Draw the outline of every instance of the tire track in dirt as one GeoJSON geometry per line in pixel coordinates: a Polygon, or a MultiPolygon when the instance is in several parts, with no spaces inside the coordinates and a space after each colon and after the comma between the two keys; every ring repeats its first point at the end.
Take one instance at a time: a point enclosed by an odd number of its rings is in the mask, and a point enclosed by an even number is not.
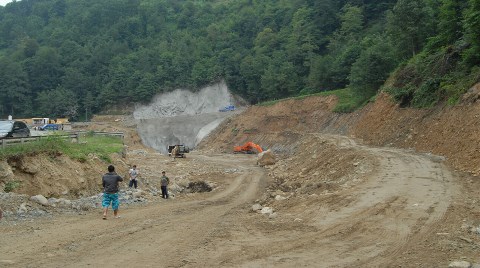
{"type": "MultiPolygon", "coordinates": [[[[195,262],[196,257],[195,253],[210,244],[210,237],[216,232],[221,231],[223,218],[229,215],[237,215],[239,207],[252,200],[258,193],[260,186],[264,185],[265,175],[263,169],[255,167],[248,171],[241,172],[228,186],[225,190],[211,195],[199,195],[196,201],[166,200],[156,205],[126,210],[122,211],[122,219],[102,221],[99,215],[82,217],[75,216],[76,221],[66,218],[57,220],[58,225],[53,226],[45,222],[38,232],[38,237],[29,238],[30,234],[13,236],[3,241],[10,242],[9,249],[15,263],[22,266],[47,267],[70,267],[103,266],[108,267],[119,266],[144,267],[181,267],[195,262]],[[27,239],[32,243],[26,244],[27,239]]],[[[240,164],[254,165],[251,159],[238,160],[224,167],[236,167],[240,164]]],[[[1,242],[0,251],[3,247],[1,242]]]]}
{"type": "Polygon", "coordinates": [[[454,177],[446,168],[433,157],[390,148],[376,148],[357,145],[353,140],[343,137],[320,135],[341,147],[350,147],[368,152],[378,158],[379,162],[376,172],[363,183],[341,191],[335,199],[340,200],[354,196],[344,207],[329,209],[322,209],[323,213],[312,215],[314,217],[304,223],[282,222],[282,226],[257,232],[239,229],[234,239],[242,242],[221,244],[225,256],[219,256],[228,267],[290,267],[297,265],[316,267],[321,263],[321,267],[388,267],[390,260],[402,253],[409,243],[416,243],[437,228],[458,190],[453,183],[454,177]],[[235,250],[243,252],[240,257],[235,250]]]}

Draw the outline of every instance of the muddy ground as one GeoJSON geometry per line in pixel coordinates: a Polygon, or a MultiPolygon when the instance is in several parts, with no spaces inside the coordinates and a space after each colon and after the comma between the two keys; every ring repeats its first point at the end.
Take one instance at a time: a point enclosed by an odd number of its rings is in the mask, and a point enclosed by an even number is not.
{"type": "Polygon", "coordinates": [[[125,131],[128,152],[124,161],[126,166],[135,163],[144,174],[142,187],[156,183],[162,170],[166,170],[173,181],[208,181],[214,191],[199,193],[183,192],[168,200],[151,197],[148,205],[132,206],[121,210],[122,219],[101,220],[101,209],[75,214],[56,214],[52,217],[40,217],[26,221],[14,221],[7,217],[0,221],[0,266],[15,267],[84,267],[88,266],[177,267],[446,267],[455,262],[465,261],[472,265],[480,264],[480,182],[478,178],[479,156],[475,151],[479,145],[478,103],[424,110],[401,109],[390,102],[387,96],[380,96],[376,101],[355,114],[341,115],[331,113],[336,99],[315,97],[282,102],[268,107],[252,107],[240,115],[227,120],[184,159],[173,159],[143,147],[129,117],[111,116],[98,117],[88,128],[109,131],[125,131]],[[274,166],[258,167],[254,155],[233,155],[231,147],[252,140],[275,153],[278,161],[274,166]]]}

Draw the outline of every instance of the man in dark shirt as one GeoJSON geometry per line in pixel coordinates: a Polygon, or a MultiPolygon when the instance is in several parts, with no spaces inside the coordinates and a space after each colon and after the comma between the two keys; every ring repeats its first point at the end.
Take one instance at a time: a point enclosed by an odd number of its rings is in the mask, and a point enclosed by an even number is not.
{"type": "Polygon", "coordinates": [[[166,175],[166,172],[164,171],[162,171],[161,184],[161,186],[162,198],[167,199],[168,199],[169,195],[168,196],[168,191],[167,187],[169,184],[169,179],[166,175]]]}
{"type": "Polygon", "coordinates": [[[119,186],[119,182],[123,181],[123,178],[118,175],[115,171],[114,165],[108,165],[108,172],[102,178],[102,185],[104,189],[102,205],[103,207],[103,219],[106,220],[107,218],[108,207],[109,207],[111,203],[114,213],[114,217],[119,219],[118,213],[119,201],[118,196],[119,186]]]}

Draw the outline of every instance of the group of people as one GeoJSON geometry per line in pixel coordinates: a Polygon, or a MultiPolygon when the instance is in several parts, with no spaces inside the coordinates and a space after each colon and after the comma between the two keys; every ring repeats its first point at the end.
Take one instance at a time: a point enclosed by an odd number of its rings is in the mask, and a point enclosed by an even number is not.
{"type": "MultiPolygon", "coordinates": [[[[118,195],[120,183],[123,181],[123,178],[115,172],[115,167],[112,165],[108,165],[108,172],[102,176],[103,196],[102,204],[103,210],[103,219],[106,220],[107,218],[108,209],[111,205],[114,215],[115,218],[119,218],[118,212],[119,206],[119,200],[118,195]]],[[[138,178],[140,174],[135,164],[129,171],[129,188],[134,187],[136,190],[138,186],[138,178]]],[[[167,199],[169,198],[168,190],[167,187],[170,181],[166,175],[166,171],[162,171],[162,175],[160,179],[161,186],[162,198],[167,199]]]]}

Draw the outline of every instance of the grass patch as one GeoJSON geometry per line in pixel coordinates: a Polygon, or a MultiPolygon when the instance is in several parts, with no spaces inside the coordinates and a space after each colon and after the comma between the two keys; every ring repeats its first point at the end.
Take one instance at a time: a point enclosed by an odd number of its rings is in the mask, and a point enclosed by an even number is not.
{"type": "Polygon", "coordinates": [[[0,159],[5,159],[13,157],[18,157],[24,155],[33,155],[42,154],[53,155],[64,154],[75,160],[86,161],[89,155],[94,154],[105,162],[110,162],[110,155],[113,153],[120,153],[123,149],[123,143],[120,137],[104,136],[99,136],[87,135],[81,138],[78,143],[73,143],[68,140],[55,135],[51,135],[46,138],[26,143],[7,146],[6,148],[0,149],[0,159]]]}
{"type": "Polygon", "coordinates": [[[13,191],[21,186],[21,182],[19,181],[10,181],[6,183],[4,187],[4,191],[8,193],[8,192],[12,192],[13,191]]]}
{"type": "Polygon", "coordinates": [[[256,104],[259,106],[272,106],[282,101],[288,100],[293,98],[286,98],[284,99],[279,99],[263,102],[256,104]]]}
{"type": "Polygon", "coordinates": [[[244,129],[243,132],[245,134],[250,134],[257,133],[258,131],[258,129],[254,128],[250,129],[244,129]]]}
{"type": "Polygon", "coordinates": [[[335,107],[333,111],[339,113],[349,113],[354,111],[362,107],[369,101],[372,96],[366,96],[353,89],[349,88],[344,88],[346,89],[342,89],[331,91],[318,93],[325,96],[334,95],[338,97],[338,102],[335,107]]]}
{"type": "Polygon", "coordinates": [[[366,104],[370,100],[372,96],[365,96],[357,91],[353,89],[349,88],[344,88],[346,89],[341,89],[329,91],[325,91],[317,93],[301,95],[298,96],[264,102],[257,104],[260,106],[271,106],[276,104],[282,101],[294,99],[295,100],[300,100],[304,99],[308,97],[317,96],[326,96],[335,95],[338,99],[338,103],[332,112],[345,113],[349,113],[354,111],[366,104]]]}

